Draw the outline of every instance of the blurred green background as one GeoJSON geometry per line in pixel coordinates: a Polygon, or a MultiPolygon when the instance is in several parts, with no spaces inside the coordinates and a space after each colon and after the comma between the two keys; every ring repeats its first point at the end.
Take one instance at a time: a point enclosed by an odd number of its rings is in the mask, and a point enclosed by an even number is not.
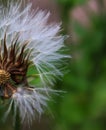
{"type": "MultiPolygon", "coordinates": [[[[55,1],[55,6],[53,6],[54,11],[57,6],[57,13],[59,12],[58,16],[62,23],[62,27],[64,31],[61,32],[64,34],[68,34],[70,37],[67,39],[65,44],[69,47],[70,52],[69,52],[72,57],[69,62],[68,69],[68,73],[64,75],[62,80],[57,82],[55,89],[63,90],[67,92],[62,94],[62,93],[58,96],[53,96],[53,101],[49,103],[49,108],[50,110],[46,112],[47,114],[42,115],[41,119],[35,121],[30,129],[33,130],[106,130],[106,1],[104,0],[52,0],[47,4],[48,0],[44,0],[46,5],[50,5],[50,2],[55,1]]],[[[12,130],[12,122],[10,116],[5,123],[0,122],[0,130],[12,130]]],[[[23,127],[23,130],[29,129],[24,127],[23,127]]],[[[1,115],[3,111],[1,108],[1,115]]]]}

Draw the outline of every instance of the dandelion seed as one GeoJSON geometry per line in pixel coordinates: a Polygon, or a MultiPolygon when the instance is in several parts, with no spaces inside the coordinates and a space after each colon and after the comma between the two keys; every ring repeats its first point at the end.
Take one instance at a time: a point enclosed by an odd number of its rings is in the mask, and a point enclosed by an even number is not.
{"type": "Polygon", "coordinates": [[[60,30],[60,26],[59,24],[55,24],[47,25],[47,21],[49,17],[50,13],[45,13],[44,11],[40,11],[36,10],[37,11],[31,13],[31,4],[27,3],[29,4],[21,10],[21,4],[22,3],[18,2],[14,4],[10,1],[7,5],[7,9],[1,5],[0,10],[0,97],[1,97],[3,101],[7,100],[11,101],[8,109],[6,115],[11,111],[12,106],[14,106],[14,111],[16,115],[17,109],[18,109],[20,114],[21,120],[22,122],[26,121],[30,124],[34,119],[36,115],[35,113],[39,113],[41,115],[45,109],[42,108],[47,107],[47,102],[49,99],[49,93],[55,92],[57,92],[53,90],[47,87],[48,86],[52,87],[51,86],[55,83],[55,79],[58,78],[63,75],[61,71],[61,64],[63,64],[63,59],[69,56],[63,54],[58,52],[64,47],[63,41],[64,43],[64,37],[58,34],[60,30]],[[36,75],[40,78],[42,84],[43,85],[39,88],[35,86],[31,86],[28,81],[28,77],[27,73],[29,69],[32,65],[34,66],[38,73],[34,76],[36,77],[36,75]]]}

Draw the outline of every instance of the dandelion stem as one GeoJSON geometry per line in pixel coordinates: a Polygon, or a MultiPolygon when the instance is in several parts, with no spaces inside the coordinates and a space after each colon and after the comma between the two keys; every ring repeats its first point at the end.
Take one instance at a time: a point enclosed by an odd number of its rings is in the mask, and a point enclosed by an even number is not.
{"type": "Polygon", "coordinates": [[[21,130],[21,124],[19,115],[19,111],[17,110],[15,121],[14,128],[14,130],[21,130]]]}

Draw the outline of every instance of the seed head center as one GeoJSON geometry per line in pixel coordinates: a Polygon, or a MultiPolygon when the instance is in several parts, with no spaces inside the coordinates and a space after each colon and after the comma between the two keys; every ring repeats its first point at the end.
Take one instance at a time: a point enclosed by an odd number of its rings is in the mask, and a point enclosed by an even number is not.
{"type": "Polygon", "coordinates": [[[3,70],[0,69],[0,84],[4,84],[10,79],[10,75],[7,71],[3,70]]]}

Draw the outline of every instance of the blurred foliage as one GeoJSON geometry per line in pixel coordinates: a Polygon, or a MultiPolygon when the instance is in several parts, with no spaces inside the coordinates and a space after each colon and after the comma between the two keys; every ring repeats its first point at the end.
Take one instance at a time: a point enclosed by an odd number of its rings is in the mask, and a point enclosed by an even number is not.
{"type": "Polygon", "coordinates": [[[62,5],[60,6],[64,6],[67,5],[71,7],[75,6],[76,5],[82,4],[83,3],[87,1],[85,0],[57,0],[58,3],[62,5]]]}
{"type": "MultiPolygon", "coordinates": [[[[87,17],[88,17],[91,23],[91,27],[87,27],[83,26],[79,21],[73,20],[73,17],[69,19],[69,13],[61,17],[63,17],[63,23],[66,22],[67,25],[67,23],[71,23],[71,28],[79,39],[75,42],[76,41],[71,42],[71,52],[72,56],[71,63],[69,67],[70,73],[64,76],[64,80],[63,81],[60,85],[61,85],[63,89],[67,91],[63,98],[58,98],[56,99],[59,103],[54,106],[55,115],[57,115],[56,118],[56,123],[55,128],[52,129],[55,130],[105,130],[106,128],[106,14],[103,9],[104,6],[101,1],[98,1],[99,6],[100,6],[98,14],[93,14],[89,12],[87,13],[87,17]],[[65,19],[66,15],[67,15],[68,19],[68,20],[72,20],[70,21],[66,21],[65,19]]],[[[70,5],[72,1],[58,0],[62,5],[63,7],[65,2],[70,5]]],[[[70,11],[71,13],[71,8],[67,10],[70,11]]],[[[73,2],[77,3],[77,0],[73,2]]],[[[69,27],[69,24],[66,26],[69,27]]]]}

